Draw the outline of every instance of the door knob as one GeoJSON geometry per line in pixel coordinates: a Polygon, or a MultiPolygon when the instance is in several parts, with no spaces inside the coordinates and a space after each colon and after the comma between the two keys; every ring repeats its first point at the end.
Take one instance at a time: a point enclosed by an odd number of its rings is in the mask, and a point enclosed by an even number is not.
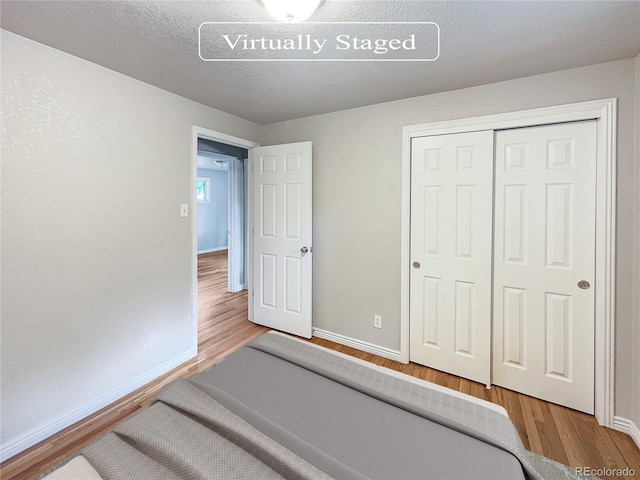
{"type": "Polygon", "coordinates": [[[418,269],[422,266],[421,265],[420,263],[416,261],[417,262],[413,262],[413,267],[417,269],[418,269]]]}
{"type": "Polygon", "coordinates": [[[582,280],[577,283],[578,287],[584,290],[588,289],[590,288],[590,284],[589,282],[585,280],[582,280]]]}
{"type": "Polygon", "coordinates": [[[307,253],[309,251],[308,247],[304,246],[300,249],[300,250],[303,255],[307,253]]]}

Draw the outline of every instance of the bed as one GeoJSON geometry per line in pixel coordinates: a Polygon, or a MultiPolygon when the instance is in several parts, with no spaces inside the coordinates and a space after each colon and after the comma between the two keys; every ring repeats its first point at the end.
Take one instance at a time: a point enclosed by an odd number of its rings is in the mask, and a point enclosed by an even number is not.
{"type": "Polygon", "coordinates": [[[79,455],[48,476],[47,480],[77,478],[114,480],[229,479],[493,479],[579,479],[572,469],[526,450],[504,409],[494,404],[275,332],[267,332],[191,380],[177,380],[164,387],[153,404],[81,451],[79,455]]]}

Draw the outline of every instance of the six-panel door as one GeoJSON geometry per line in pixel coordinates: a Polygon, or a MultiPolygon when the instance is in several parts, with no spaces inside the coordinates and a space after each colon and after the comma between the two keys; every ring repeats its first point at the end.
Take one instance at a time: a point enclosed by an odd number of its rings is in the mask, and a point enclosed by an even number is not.
{"type": "Polygon", "coordinates": [[[495,232],[494,299],[493,383],[530,395],[592,414],[594,410],[594,312],[595,236],[596,121],[499,131],[496,135],[495,195],[496,199],[495,232]]]}
{"type": "Polygon", "coordinates": [[[493,131],[478,132],[415,138],[412,142],[411,225],[410,332],[410,360],[450,373],[487,384],[490,380],[491,279],[492,195],[492,165],[493,131]]]}
{"type": "Polygon", "coordinates": [[[410,360],[486,384],[495,384],[592,414],[594,410],[594,333],[596,121],[591,121],[498,131],[477,132],[414,138],[412,142],[411,219],[410,360]]]}
{"type": "Polygon", "coordinates": [[[253,150],[254,175],[253,196],[253,322],[272,328],[308,338],[312,335],[312,244],[312,146],[310,141],[292,144],[260,147],[253,150]]]}

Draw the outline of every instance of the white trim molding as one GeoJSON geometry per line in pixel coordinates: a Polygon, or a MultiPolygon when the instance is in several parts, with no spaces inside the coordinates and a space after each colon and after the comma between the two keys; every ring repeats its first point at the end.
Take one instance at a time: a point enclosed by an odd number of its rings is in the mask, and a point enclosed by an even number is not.
{"type": "Polygon", "coordinates": [[[615,416],[614,417],[613,429],[617,430],[630,435],[638,447],[640,449],[640,428],[631,420],[623,417],[615,416]]]}
{"type": "Polygon", "coordinates": [[[127,383],[76,410],[54,420],[48,424],[28,432],[13,441],[2,443],[0,454],[0,461],[4,461],[22,452],[28,448],[50,437],[66,428],[104,408],[159,377],[195,357],[197,353],[196,349],[191,349],[147,372],[127,383]]]}
{"type": "Polygon", "coordinates": [[[244,220],[245,210],[243,190],[244,184],[244,161],[239,158],[229,162],[228,167],[228,243],[229,252],[228,265],[228,291],[234,293],[240,291],[241,282],[245,282],[244,277],[244,263],[246,255],[245,239],[247,234],[244,220]]]}
{"type": "Polygon", "coordinates": [[[402,191],[401,214],[401,362],[409,362],[410,249],[411,147],[412,138],[418,137],[488,130],[500,130],[588,120],[597,120],[598,137],[596,195],[596,261],[595,302],[595,417],[601,425],[612,427],[614,423],[615,324],[615,253],[616,213],[616,164],[617,98],[606,99],[499,114],[404,127],[402,135],[402,191]]]}
{"type": "Polygon", "coordinates": [[[313,328],[313,336],[334,342],[343,345],[347,346],[369,353],[397,361],[401,360],[401,352],[374,344],[324,330],[316,328],[313,328]]]}

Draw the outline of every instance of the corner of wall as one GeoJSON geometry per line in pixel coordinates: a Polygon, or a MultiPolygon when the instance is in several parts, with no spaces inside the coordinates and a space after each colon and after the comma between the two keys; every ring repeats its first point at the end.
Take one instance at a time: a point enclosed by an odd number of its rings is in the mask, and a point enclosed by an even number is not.
{"type": "MultiPolygon", "coordinates": [[[[634,173],[635,177],[634,192],[634,229],[633,250],[634,254],[633,281],[634,302],[632,308],[633,322],[633,347],[632,396],[633,411],[631,419],[636,425],[640,425],[640,293],[640,247],[640,53],[635,58],[635,144],[634,173]]],[[[640,440],[636,440],[636,442],[640,445],[640,440]]]]}

